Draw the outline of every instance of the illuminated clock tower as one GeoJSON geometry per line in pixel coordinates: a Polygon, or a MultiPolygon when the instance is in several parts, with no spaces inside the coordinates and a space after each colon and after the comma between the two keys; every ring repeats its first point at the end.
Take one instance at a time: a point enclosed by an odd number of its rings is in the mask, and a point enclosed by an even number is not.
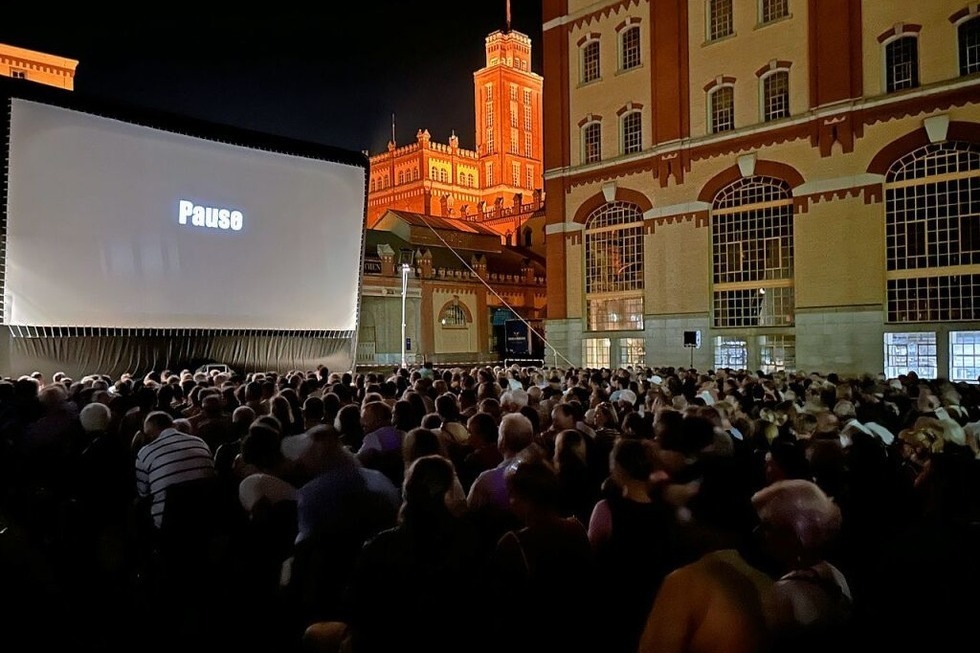
{"type": "Polygon", "coordinates": [[[531,71],[531,40],[527,35],[511,30],[508,14],[507,29],[490,34],[486,39],[486,65],[474,73],[476,142],[480,165],[481,184],[487,204],[492,205],[497,197],[509,198],[518,193],[529,199],[535,190],[543,188],[542,151],[542,77],[531,71]]]}

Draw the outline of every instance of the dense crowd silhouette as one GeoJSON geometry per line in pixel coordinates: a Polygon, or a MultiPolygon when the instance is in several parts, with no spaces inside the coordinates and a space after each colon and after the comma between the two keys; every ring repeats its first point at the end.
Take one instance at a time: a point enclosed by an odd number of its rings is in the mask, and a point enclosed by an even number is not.
{"type": "Polygon", "coordinates": [[[300,651],[826,651],[942,645],[967,635],[977,612],[980,572],[980,393],[977,385],[908,375],[843,378],[833,374],[668,368],[582,369],[491,367],[436,369],[431,365],[354,375],[318,370],[257,373],[162,371],[134,377],[31,375],[0,381],[0,584],[6,594],[0,624],[10,650],[161,651],[192,645],[197,650],[300,651]]]}

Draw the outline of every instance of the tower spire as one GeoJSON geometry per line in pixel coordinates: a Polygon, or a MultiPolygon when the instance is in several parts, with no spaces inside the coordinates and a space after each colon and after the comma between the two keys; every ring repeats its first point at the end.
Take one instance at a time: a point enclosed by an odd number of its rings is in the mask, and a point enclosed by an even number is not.
{"type": "Polygon", "coordinates": [[[506,0],[506,32],[510,33],[511,29],[511,4],[510,0],[506,0]]]}

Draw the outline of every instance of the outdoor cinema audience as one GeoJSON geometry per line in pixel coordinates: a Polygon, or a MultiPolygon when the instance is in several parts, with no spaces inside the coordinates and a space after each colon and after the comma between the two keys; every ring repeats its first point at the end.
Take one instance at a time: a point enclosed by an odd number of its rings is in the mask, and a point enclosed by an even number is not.
{"type": "Polygon", "coordinates": [[[320,651],[569,651],[621,653],[937,650],[967,647],[980,602],[980,385],[904,374],[894,378],[783,371],[633,367],[613,369],[429,365],[352,374],[324,369],[238,373],[165,370],[120,375],[32,373],[0,380],[0,585],[8,595],[0,622],[4,640],[31,649],[170,651],[179,648],[297,653],[320,651]]]}

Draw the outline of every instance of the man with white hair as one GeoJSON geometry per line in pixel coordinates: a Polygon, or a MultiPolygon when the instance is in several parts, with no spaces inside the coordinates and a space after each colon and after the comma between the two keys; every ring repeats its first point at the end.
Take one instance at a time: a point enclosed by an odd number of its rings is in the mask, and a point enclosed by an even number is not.
{"type": "Polygon", "coordinates": [[[470,509],[476,509],[486,506],[492,506],[509,511],[510,499],[505,476],[506,470],[515,460],[518,454],[532,443],[533,433],[533,425],[527,417],[519,413],[509,413],[502,416],[498,431],[498,448],[504,459],[496,468],[482,472],[473,483],[466,501],[470,509]]]}
{"type": "Polygon", "coordinates": [[[506,413],[513,413],[520,412],[520,409],[529,404],[529,399],[527,391],[520,389],[511,389],[503,393],[500,398],[501,408],[506,413]]]}
{"type": "Polygon", "coordinates": [[[82,452],[78,464],[77,493],[84,515],[96,526],[123,522],[134,490],[133,468],[129,446],[116,436],[108,432],[112,416],[109,407],[100,403],[89,403],[81,409],[79,417],[82,428],[89,442],[82,452]]]}

